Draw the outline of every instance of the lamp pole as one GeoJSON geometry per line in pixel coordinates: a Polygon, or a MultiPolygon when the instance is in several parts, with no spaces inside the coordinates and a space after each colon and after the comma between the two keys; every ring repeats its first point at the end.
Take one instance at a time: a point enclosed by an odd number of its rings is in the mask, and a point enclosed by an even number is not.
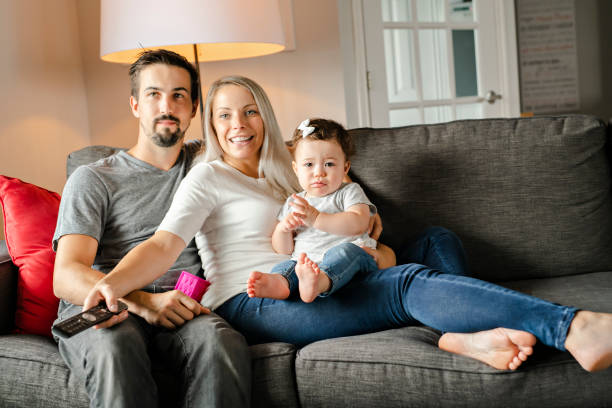
{"type": "Polygon", "coordinates": [[[199,101],[199,110],[201,119],[201,123],[202,139],[205,140],[204,125],[203,108],[204,100],[203,102],[202,83],[202,78],[200,74],[200,68],[199,64],[197,48],[197,44],[194,43],[193,46],[195,65],[199,81],[198,93],[199,101]]]}

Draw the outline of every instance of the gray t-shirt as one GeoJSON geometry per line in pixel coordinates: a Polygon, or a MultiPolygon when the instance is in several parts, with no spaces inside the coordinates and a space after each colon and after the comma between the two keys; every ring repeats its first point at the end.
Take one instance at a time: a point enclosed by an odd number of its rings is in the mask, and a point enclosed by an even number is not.
{"type": "MultiPolygon", "coordinates": [[[[352,242],[359,246],[364,246],[376,248],[376,241],[370,238],[367,233],[355,236],[341,236],[332,234],[313,228],[304,226],[296,229],[296,235],[294,241],[294,251],[292,255],[292,259],[297,260],[299,254],[303,252],[307,254],[310,259],[317,263],[321,261],[325,252],[331,248],[341,243],[348,242],[352,242]]],[[[318,211],[328,213],[337,213],[345,211],[352,206],[358,204],[365,204],[369,206],[371,215],[376,214],[376,208],[369,200],[361,187],[356,183],[343,183],[337,191],[322,197],[305,197],[305,191],[298,193],[298,196],[305,198],[311,206],[315,207],[318,211]]],[[[289,197],[279,212],[278,221],[283,220],[288,213],[293,209],[289,204],[293,198],[289,197]]]]}
{"type": "MultiPolygon", "coordinates": [[[[72,234],[89,235],[98,241],[98,248],[93,265],[94,269],[107,273],[134,247],[152,236],[169,208],[175,192],[186,173],[197,150],[194,142],[185,145],[175,165],[166,172],[130,155],[123,151],[88,165],[79,166],[68,179],[63,191],[55,233],[53,239],[53,249],[57,250],[57,242],[63,235],[72,234]]],[[[143,289],[154,292],[160,292],[173,289],[182,269],[202,277],[201,264],[193,239],[167,273],[143,289]]]]}

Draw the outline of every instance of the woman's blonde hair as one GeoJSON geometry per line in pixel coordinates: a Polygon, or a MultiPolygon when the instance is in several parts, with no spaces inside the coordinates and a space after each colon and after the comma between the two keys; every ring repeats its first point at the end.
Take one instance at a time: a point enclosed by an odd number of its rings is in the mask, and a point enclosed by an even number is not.
{"type": "Polygon", "coordinates": [[[212,84],[208,91],[204,111],[205,148],[203,154],[203,161],[208,162],[223,158],[223,151],[218,141],[215,130],[212,125],[212,108],[214,97],[219,89],[227,85],[235,85],[244,87],[252,94],[261,116],[264,126],[264,140],[261,148],[258,173],[260,178],[265,176],[267,182],[281,199],[285,199],[293,193],[299,191],[299,184],[291,166],[291,156],[283,140],[273,109],[265,92],[256,82],[248,78],[240,76],[227,76],[219,79],[212,84]]]}

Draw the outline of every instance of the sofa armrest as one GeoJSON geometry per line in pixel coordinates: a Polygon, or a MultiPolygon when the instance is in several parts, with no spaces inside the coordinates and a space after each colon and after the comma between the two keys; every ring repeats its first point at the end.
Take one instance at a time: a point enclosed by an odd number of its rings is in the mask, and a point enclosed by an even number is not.
{"type": "Polygon", "coordinates": [[[14,326],[14,321],[16,298],[17,268],[12,262],[10,257],[4,240],[0,240],[0,334],[4,334],[10,332],[14,326]]]}

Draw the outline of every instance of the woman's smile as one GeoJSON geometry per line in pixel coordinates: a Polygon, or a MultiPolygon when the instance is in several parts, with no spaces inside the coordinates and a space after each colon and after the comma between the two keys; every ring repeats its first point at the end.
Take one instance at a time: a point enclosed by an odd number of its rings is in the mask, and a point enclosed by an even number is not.
{"type": "Polygon", "coordinates": [[[231,140],[229,141],[235,144],[246,144],[252,140],[253,140],[254,136],[252,135],[250,136],[236,136],[232,137],[228,140],[231,140]]]}

